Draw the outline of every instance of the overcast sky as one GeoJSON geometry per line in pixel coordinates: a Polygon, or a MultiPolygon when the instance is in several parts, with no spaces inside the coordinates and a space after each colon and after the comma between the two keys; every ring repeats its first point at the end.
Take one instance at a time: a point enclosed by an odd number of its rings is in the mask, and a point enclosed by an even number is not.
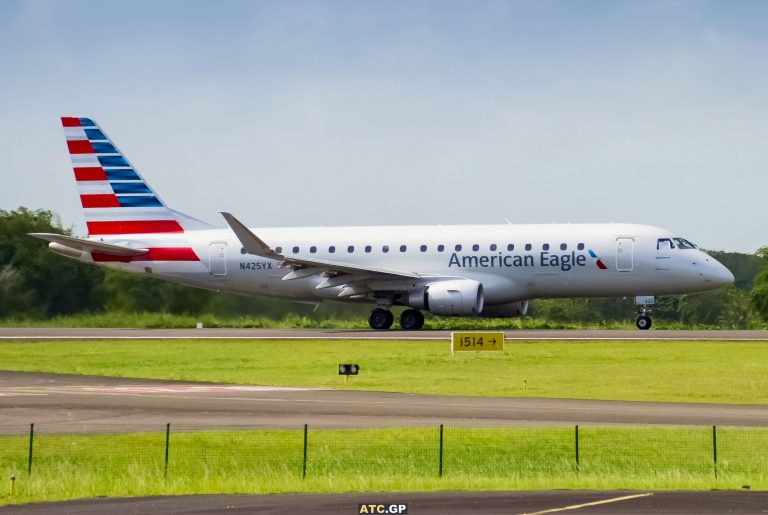
{"type": "Polygon", "coordinates": [[[591,2],[380,1],[313,2],[12,1],[0,1],[0,105],[4,122],[0,127],[0,209],[49,208],[82,235],[86,231],[58,116],[87,116],[95,119],[170,206],[224,227],[219,211],[229,210],[250,226],[493,223],[631,222],[663,226],[707,248],[751,252],[768,243],[768,2],[641,1],[591,2]]]}

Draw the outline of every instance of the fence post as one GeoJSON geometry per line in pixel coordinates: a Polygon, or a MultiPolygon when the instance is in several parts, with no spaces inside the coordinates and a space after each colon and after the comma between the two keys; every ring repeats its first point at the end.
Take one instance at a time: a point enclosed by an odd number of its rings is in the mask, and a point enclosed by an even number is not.
{"type": "Polygon", "coordinates": [[[170,423],[167,423],[166,426],[165,452],[164,469],[164,474],[167,478],[168,467],[169,455],[169,447],[170,427],[170,423]]]}
{"type": "Polygon", "coordinates": [[[304,423],[303,444],[303,469],[302,478],[306,478],[307,464],[307,454],[308,432],[308,425],[304,423]]]}
{"type": "Polygon", "coordinates": [[[444,428],[443,424],[440,424],[439,431],[439,477],[443,477],[443,460],[444,438],[444,428]]]}
{"type": "Polygon", "coordinates": [[[579,425],[575,425],[575,458],[577,473],[579,470],[580,465],[579,454],[579,425]]]}
{"type": "Polygon", "coordinates": [[[28,474],[31,474],[33,457],[33,451],[34,429],[34,423],[31,423],[30,426],[29,442],[28,463],[28,474]]]}
{"type": "Polygon", "coordinates": [[[716,426],[714,425],[712,426],[713,446],[713,455],[714,473],[716,479],[718,474],[717,469],[717,439],[716,426]]]}

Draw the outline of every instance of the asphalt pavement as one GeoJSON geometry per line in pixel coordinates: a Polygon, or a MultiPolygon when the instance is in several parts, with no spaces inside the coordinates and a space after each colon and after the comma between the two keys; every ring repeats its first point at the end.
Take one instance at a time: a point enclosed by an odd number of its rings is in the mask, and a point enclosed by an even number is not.
{"type": "Polygon", "coordinates": [[[393,512],[404,513],[399,506],[406,505],[408,515],[461,515],[472,514],[491,515],[568,513],[589,514],[720,514],[724,513],[741,514],[768,513],[768,492],[728,491],[681,492],[660,491],[656,492],[640,491],[482,491],[474,492],[311,494],[253,495],[200,495],[192,496],[94,499],[4,507],[0,509],[0,514],[37,515],[54,515],[69,514],[92,515],[135,513],[148,515],[183,514],[187,515],[257,513],[265,515],[286,515],[381,513],[377,507],[393,512]]]}
{"type": "Polygon", "coordinates": [[[123,430],[136,427],[160,427],[168,423],[191,429],[238,426],[263,427],[297,427],[306,424],[319,427],[421,426],[442,424],[461,426],[529,426],[579,424],[646,424],[768,426],[768,405],[730,405],[695,403],[671,403],[532,398],[452,396],[342,390],[218,384],[57,374],[1,371],[0,376],[0,431],[23,431],[32,423],[45,431],[123,430]]]}

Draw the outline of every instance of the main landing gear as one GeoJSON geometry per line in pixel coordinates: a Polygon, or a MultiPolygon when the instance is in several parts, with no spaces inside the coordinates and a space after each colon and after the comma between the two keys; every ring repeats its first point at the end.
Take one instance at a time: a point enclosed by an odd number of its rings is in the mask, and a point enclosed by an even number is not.
{"type": "Polygon", "coordinates": [[[401,329],[406,330],[418,330],[422,328],[424,324],[424,315],[420,311],[413,309],[408,309],[403,311],[400,318],[400,323],[401,329]]]}
{"type": "Polygon", "coordinates": [[[384,330],[388,329],[393,325],[394,317],[390,310],[378,308],[372,311],[369,317],[369,324],[372,329],[379,330],[384,330]]]}
{"type": "MultiPolygon", "coordinates": [[[[369,324],[372,329],[379,330],[387,330],[393,325],[394,319],[392,312],[387,309],[381,308],[376,308],[371,313],[369,317],[369,324]]],[[[420,311],[413,309],[407,309],[401,313],[400,321],[400,325],[403,330],[417,330],[422,328],[424,324],[424,316],[420,311]]]]}

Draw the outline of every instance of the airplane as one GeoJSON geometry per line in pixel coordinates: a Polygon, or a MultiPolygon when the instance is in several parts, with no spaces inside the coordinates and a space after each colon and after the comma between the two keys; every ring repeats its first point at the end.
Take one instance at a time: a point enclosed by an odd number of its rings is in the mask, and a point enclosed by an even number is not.
{"type": "Polygon", "coordinates": [[[350,227],[249,228],[227,211],[221,213],[229,228],[219,229],[169,207],[92,119],[83,117],[61,117],[88,230],[86,239],[44,232],[30,235],[48,241],[50,250],[67,258],[221,292],[274,297],[317,304],[325,300],[374,304],[368,323],[372,329],[387,330],[394,324],[393,306],[404,306],[398,325],[405,330],[422,329],[425,311],[440,316],[471,316],[507,318],[525,315],[531,299],[578,297],[634,297],[639,310],[635,326],[644,331],[653,325],[647,309],[657,296],[701,292],[733,283],[735,277],[726,267],[682,237],[657,227],[634,224],[524,224],[350,227]]]}

